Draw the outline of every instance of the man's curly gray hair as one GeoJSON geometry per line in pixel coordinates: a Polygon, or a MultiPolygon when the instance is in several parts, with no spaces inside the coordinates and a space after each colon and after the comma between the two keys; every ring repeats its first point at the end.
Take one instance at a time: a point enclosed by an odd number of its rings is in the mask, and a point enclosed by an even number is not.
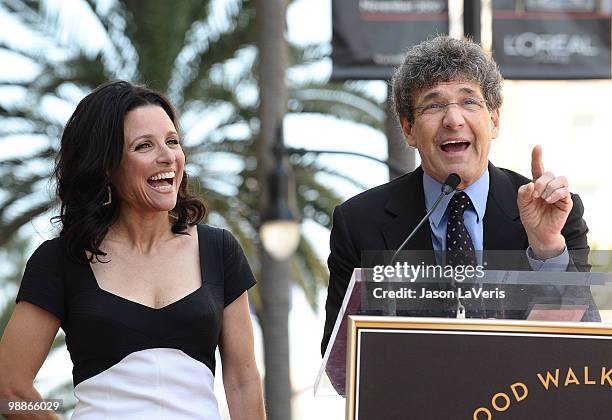
{"type": "Polygon", "coordinates": [[[432,87],[438,83],[456,80],[463,80],[473,82],[480,86],[489,111],[502,106],[502,85],[503,79],[495,62],[480,46],[471,40],[463,39],[455,39],[448,36],[438,36],[410,48],[407,52],[402,63],[396,70],[392,79],[392,95],[396,114],[399,120],[406,118],[410,123],[414,123],[414,100],[421,91],[432,87]]]}

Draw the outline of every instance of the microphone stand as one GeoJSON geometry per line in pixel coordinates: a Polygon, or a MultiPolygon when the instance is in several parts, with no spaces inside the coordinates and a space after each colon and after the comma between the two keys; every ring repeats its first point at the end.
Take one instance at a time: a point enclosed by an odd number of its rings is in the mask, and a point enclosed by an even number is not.
{"type": "MultiPolygon", "coordinates": [[[[432,207],[428,210],[426,214],[394,253],[389,263],[392,266],[400,252],[409,241],[416,233],[419,229],[435,210],[441,201],[443,197],[455,191],[457,187],[461,182],[461,178],[457,174],[453,173],[447,177],[442,186],[440,194],[432,207]]],[[[395,300],[392,300],[393,303],[389,305],[389,309],[385,315],[391,316],[395,316],[397,312],[396,309],[396,304],[395,300]]]]}

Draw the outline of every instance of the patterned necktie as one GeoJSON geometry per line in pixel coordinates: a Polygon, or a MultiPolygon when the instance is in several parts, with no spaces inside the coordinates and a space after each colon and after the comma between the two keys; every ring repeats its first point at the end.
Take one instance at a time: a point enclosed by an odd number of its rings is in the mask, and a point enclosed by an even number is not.
{"type": "Polygon", "coordinates": [[[447,255],[447,264],[452,266],[463,265],[467,265],[476,266],[477,262],[474,248],[472,240],[465,226],[463,215],[465,210],[472,205],[471,200],[465,192],[461,191],[453,196],[448,206],[448,218],[446,243],[447,255]]]}

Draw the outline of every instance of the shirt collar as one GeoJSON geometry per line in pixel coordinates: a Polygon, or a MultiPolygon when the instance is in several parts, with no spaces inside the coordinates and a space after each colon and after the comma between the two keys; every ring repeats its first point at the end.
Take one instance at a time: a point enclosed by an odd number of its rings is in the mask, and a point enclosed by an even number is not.
{"type": "MultiPolygon", "coordinates": [[[[486,207],[490,181],[488,167],[481,177],[465,189],[464,191],[471,200],[477,214],[477,219],[480,224],[483,219],[486,207]]],[[[433,206],[441,191],[442,184],[424,172],[423,177],[423,184],[425,196],[425,205],[428,210],[433,206]]],[[[442,201],[433,213],[431,214],[430,219],[437,228],[445,213],[449,202],[453,195],[452,193],[443,197],[442,201]]]]}

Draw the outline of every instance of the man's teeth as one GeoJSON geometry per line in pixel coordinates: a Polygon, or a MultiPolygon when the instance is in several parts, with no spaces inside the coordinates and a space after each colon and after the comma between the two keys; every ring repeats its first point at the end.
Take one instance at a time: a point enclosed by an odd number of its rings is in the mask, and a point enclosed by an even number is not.
{"type": "Polygon", "coordinates": [[[175,172],[173,171],[169,172],[167,172],[158,174],[149,178],[149,180],[155,181],[156,180],[167,179],[171,179],[175,177],[175,172]]]}
{"type": "Polygon", "coordinates": [[[448,141],[443,143],[442,146],[449,144],[463,143],[467,143],[467,141],[459,140],[451,140],[453,141],[448,141]]]}

